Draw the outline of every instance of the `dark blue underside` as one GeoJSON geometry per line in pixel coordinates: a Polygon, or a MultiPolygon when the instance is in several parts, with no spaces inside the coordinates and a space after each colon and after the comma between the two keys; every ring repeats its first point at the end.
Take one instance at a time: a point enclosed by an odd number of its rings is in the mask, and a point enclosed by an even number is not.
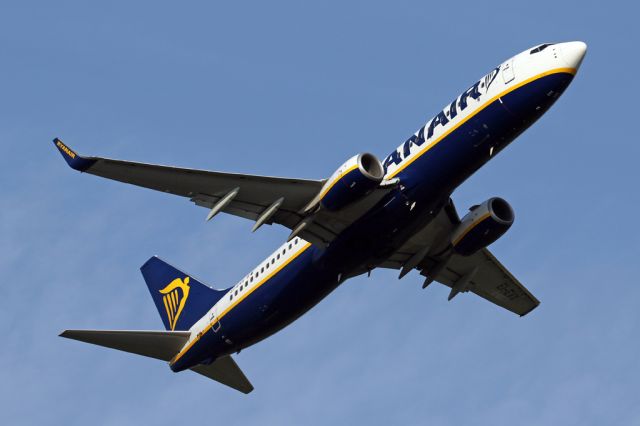
{"type": "Polygon", "coordinates": [[[369,179],[363,174],[358,167],[342,177],[325,195],[322,199],[322,205],[329,210],[338,210],[344,207],[353,200],[359,198],[375,188],[379,182],[369,179]]]}
{"type": "Polygon", "coordinates": [[[538,79],[515,90],[489,105],[425,153],[399,174],[403,188],[391,193],[366,215],[346,230],[325,250],[311,247],[260,287],[222,318],[220,329],[216,332],[210,330],[185,354],[171,367],[176,371],[238,351],[269,336],[296,319],[316,304],[337,287],[340,278],[356,275],[374,267],[395,251],[412,235],[428,223],[449,198],[453,190],[533,123],[550,107],[571,82],[573,74],[555,73],[538,79]],[[415,202],[414,209],[408,207],[415,202]]]}

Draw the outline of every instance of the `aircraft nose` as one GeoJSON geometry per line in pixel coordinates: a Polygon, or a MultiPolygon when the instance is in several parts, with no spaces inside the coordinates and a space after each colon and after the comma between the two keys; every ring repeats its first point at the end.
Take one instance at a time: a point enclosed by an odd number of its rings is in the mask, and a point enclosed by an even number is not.
{"type": "Polygon", "coordinates": [[[573,68],[577,70],[580,66],[585,55],[587,50],[587,44],[581,41],[575,41],[573,42],[560,43],[561,54],[568,67],[573,68]]]}

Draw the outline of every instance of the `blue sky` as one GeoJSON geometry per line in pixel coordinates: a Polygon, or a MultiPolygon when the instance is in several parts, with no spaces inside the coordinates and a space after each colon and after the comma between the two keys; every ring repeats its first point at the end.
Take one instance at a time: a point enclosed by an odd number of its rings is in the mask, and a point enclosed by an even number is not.
{"type": "Polygon", "coordinates": [[[638,260],[640,241],[634,217],[640,206],[636,118],[638,10],[628,2],[542,1],[526,7],[520,2],[323,2],[316,4],[297,2],[5,2],[0,6],[1,76],[0,128],[2,197],[0,203],[0,326],[4,343],[0,355],[0,421],[4,424],[319,424],[418,424],[441,425],[640,424],[640,343],[638,260]],[[57,135],[80,153],[206,169],[321,179],[328,176],[349,156],[366,150],[384,157],[460,91],[508,57],[542,41],[585,40],[590,48],[577,79],[548,114],[453,194],[460,211],[495,194],[508,199],[516,211],[516,225],[491,249],[543,303],[530,316],[519,318],[467,293],[447,303],[447,288],[435,284],[423,291],[415,271],[399,282],[395,271],[374,271],[373,277],[350,280],[290,327],[236,357],[257,390],[246,396],[190,373],[173,374],[164,363],[57,338],[64,328],[161,329],[162,325],[138,269],[154,253],[216,287],[227,287],[262,259],[289,234],[283,227],[265,227],[251,235],[251,222],[226,216],[205,224],[206,211],[178,198],[83,175],[68,169],[49,141],[57,135]]]}

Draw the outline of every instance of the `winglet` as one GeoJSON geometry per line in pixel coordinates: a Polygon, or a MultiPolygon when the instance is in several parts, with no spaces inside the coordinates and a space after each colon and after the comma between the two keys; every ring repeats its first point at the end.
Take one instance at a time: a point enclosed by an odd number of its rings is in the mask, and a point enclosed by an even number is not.
{"type": "Polygon", "coordinates": [[[97,161],[94,159],[88,158],[80,156],[75,152],[69,148],[60,140],[60,139],[56,138],[52,140],[54,144],[70,167],[76,170],[83,172],[93,165],[97,161]]]}

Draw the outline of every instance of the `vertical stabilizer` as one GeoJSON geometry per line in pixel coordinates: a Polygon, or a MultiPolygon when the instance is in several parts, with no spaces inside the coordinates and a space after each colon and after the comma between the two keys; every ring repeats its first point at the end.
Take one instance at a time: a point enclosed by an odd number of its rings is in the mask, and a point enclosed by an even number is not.
{"type": "Polygon", "coordinates": [[[203,284],[188,274],[177,269],[154,255],[141,267],[141,271],[160,315],[167,330],[187,330],[201,318],[205,315],[208,310],[223,296],[225,292],[214,289],[203,284]]]}

